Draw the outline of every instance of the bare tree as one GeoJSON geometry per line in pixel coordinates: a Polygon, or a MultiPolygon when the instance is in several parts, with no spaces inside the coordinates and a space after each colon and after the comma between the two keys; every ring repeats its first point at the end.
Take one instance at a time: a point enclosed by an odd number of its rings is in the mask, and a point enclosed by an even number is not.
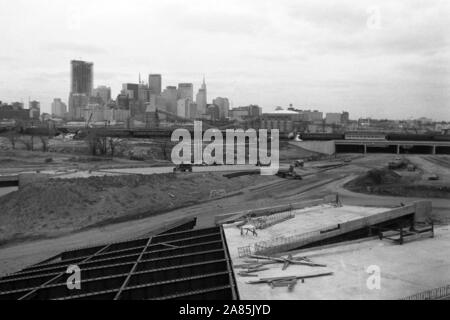
{"type": "Polygon", "coordinates": [[[34,137],[33,135],[31,136],[23,136],[19,139],[25,146],[28,151],[33,151],[34,149],[34,137]]]}
{"type": "Polygon", "coordinates": [[[96,133],[91,131],[86,135],[85,140],[92,155],[95,156],[97,155],[97,135],[95,134],[96,133]]]}
{"type": "Polygon", "coordinates": [[[93,156],[99,155],[106,156],[109,151],[113,157],[119,140],[119,139],[108,137],[99,136],[95,131],[90,131],[87,135],[85,139],[88,145],[90,151],[93,156]]]}
{"type": "Polygon", "coordinates": [[[163,160],[169,160],[169,156],[171,152],[171,145],[170,141],[165,140],[160,143],[161,152],[163,157],[163,160]]]}
{"type": "Polygon", "coordinates": [[[18,141],[18,135],[16,131],[14,130],[9,130],[4,134],[5,136],[9,141],[13,150],[15,150],[16,146],[16,142],[18,141]]]}
{"type": "Polygon", "coordinates": [[[112,157],[114,157],[115,152],[116,148],[120,141],[119,139],[115,138],[109,138],[109,145],[111,156],[112,157]]]}
{"type": "Polygon", "coordinates": [[[48,152],[48,149],[49,137],[45,136],[39,136],[42,146],[42,151],[44,152],[48,152]]]}

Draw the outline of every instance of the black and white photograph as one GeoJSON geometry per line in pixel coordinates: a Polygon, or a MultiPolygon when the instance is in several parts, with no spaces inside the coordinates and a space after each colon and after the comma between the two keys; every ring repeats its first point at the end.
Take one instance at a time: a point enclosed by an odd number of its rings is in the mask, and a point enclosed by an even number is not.
{"type": "Polygon", "coordinates": [[[450,0],[437,0],[0,0],[0,300],[163,300],[168,318],[276,318],[277,300],[299,316],[303,300],[450,300],[450,0]]]}

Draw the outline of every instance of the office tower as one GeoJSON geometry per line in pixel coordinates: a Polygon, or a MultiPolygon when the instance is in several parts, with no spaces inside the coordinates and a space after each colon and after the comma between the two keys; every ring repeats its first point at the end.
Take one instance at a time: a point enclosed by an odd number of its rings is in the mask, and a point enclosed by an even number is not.
{"type": "Polygon", "coordinates": [[[229,105],[230,107],[229,101],[227,98],[217,97],[217,98],[213,100],[213,104],[217,105],[219,108],[219,117],[220,119],[224,119],[228,117],[229,111],[229,105]]]}
{"type": "Polygon", "coordinates": [[[122,85],[122,89],[121,93],[124,94],[128,95],[128,98],[131,100],[138,100],[139,96],[139,84],[127,83],[126,83],[122,85]]]}
{"type": "Polygon", "coordinates": [[[92,95],[95,97],[100,97],[105,105],[111,101],[111,88],[106,86],[98,86],[97,88],[93,89],[93,91],[92,95]]]}
{"type": "Polygon", "coordinates": [[[197,108],[197,104],[193,102],[189,104],[189,114],[188,118],[193,119],[197,119],[198,117],[197,108]]]}
{"type": "Polygon", "coordinates": [[[350,120],[349,119],[349,112],[345,111],[343,111],[341,117],[341,123],[344,124],[348,124],[350,120]]]}
{"type": "Polygon", "coordinates": [[[85,94],[77,93],[72,93],[69,97],[69,115],[72,120],[79,120],[83,119],[84,113],[84,109],[88,107],[89,102],[89,98],[90,97],[85,94]]]}
{"type": "Polygon", "coordinates": [[[24,108],[24,104],[21,102],[14,102],[10,105],[12,105],[13,110],[22,110],[24,108]]]}
{"type": "Polygon", "coordinates": [[[252,117],[260,117],[262,114],[262,108],[257,105],[250,105],[248,106],[249,112],[249,116],[252,117]]]}
{"type": "Polygon", "coordinates": [[[40,113],[40,102],[34,100],[29,102],[29,106],[30,118],[33,119],[39,119],[40,113]]]}
{"type": "Polygon", "coordinates": [[[178,92],[176,87],[174,86],[168,86],[162,93],[161,95],[165,102],[167,109],[168,112],[175,114],[177,113],[177,108],[178,92]]]}
{"type": "Polygon", "coordinates": [[[151,92],[151,94],[157,94],[157,95],[161,94],[162,86],[162,79],[160,74],[150,74],[149,77],[149,88],[151,92]]]}
{"type": "Polygon", "coordinates": [[[193,100],[193,84],[191,83],[179,83],[178,88],[178,99],[185,99],[185,98],[193,100]]]}
{"type": "Polygon", "coordinates": [[[182,117],[189,118],[190,118],[191,113],[190,110],[190,105],[192,104],[192,100],[188,98],[182,98],[177,101],[177,115],[182,117]]]}
{"type": "Polygon", "coordinates": [[[116,99],[116,103],[119,109],[129,109],[130,100],[127,94],[122,93],[118,95],[116,99]]]}
{"type": "Polygon", "coordinates": [[[53,116],[62,117],[67,113],[67,107],[65,103],[64,104],[60,98],[55,98],[52,103],[51,108],[51,113],[53,116]]]}
{"type": "Polygon", "coordinates": [[[205,115],[207,110],[207,91],[206,87],[205,78],[203,78],[203,82],[202,85],[197,94],[196,97],[197,110],[200,116],[203,115],[205,115]]]}
{"type": "Polygon", "coordinates": [[[341,113],[326,113],[325,118],[325,123],[328,124],[340,124],[341,122],[341,117],[342,117],[341,113]]]}
{"type": "Polygon", "coordinates": [[[214,121],[215,121],[219,120],[220,116],[220,111],[218,106],[214,104],[208,104],[207,107],[206,114],[208,115],[208,119],[214,121]]]}
{"type": "Polygon", "coordinates": [[[71,93],[84,94],[88,96],[92,95],[93,85],[93,63],[84,61],[72,60],[71,63],[71,93]]]}
{"type": "Polygon", "coordinates": [[[71,85],[69,97],[69,113],[71,118],[76,119],[81,119],[83,115],[82,109],[86,108],[89,102],[89,98],[92,94],[93,88],[93,63],[89,62],[82,61],[76,60],[71,60],[71,85]]]}
{"type": "Polygon", "coordinates": [[[137,100],[141,102],[149,102],[150,100],[151,91],[148,86],[149,85],[143,84],[142,83],[138,85],[138,98],[137,100]]]}

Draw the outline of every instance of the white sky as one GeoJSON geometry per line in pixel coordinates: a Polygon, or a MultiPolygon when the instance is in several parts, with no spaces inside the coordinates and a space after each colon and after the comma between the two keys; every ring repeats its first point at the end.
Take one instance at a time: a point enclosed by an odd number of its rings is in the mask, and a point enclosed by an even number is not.
{"type": "Polygon", "coordinates": [[[44,111],[50,111],[50,104],[55,96],[67,101],[69,91],[69,60],[78,58],[94,62],[94,84],[111,86],[115,97],[124,82],[137,82],[139,71],[145,79],[149,73],[162,73],[164,86],[193,81],[196,91],[205,73],[208,87],[208,100],[218,96],[228,96],[234,105],[258,104],[268,111],[278,105],[287,106],[315,107],[325,112],[349,111],[352,119],[362,116],[402,119],[425,116],[440,120],[450,120],[450,0],[426,0],[383,1],[375,0],[292,0],[217,1],[133,0],[0,0],[0,100],[9,102],[32,99],[40,100],[44,111]]]}

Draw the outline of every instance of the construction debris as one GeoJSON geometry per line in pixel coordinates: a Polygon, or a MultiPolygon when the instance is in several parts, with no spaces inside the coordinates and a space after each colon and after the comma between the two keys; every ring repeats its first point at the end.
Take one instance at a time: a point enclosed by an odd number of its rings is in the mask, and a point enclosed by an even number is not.
{"type": "Polygon", "coordinates": [[[251,274],[262,271],[269,270],[269,268],[253,268],[255,269],[250,269],[242,271],[239,272],[238,275],[243,276],[254,276],[251,274]]]}
{"type": "Polygon", "coordinates": [[[243,236],[245,230],[245,235],[246,235],[250,232],[251,232],[253,236],[258,236],[257,232],[256,231],[256,227],[253,225],[248,224],[246,225],[245,225],[240,228],[241,232],[241,236],[243,236]]]}
{"type": "Polygon", "coordinates": [[[282,271],[283,270],[284,270],[291,264],[300,265],[304,265],[314,267],[326,267],[326,265],[322,264],[313,263],[309,258],[305,257],[292,257],[292,255],[288,255],[286,258],[282,257],[277,258],[277,257],[266,256],[258,255],[253,255],[253,254],[249,256],[255,259],[261,259],[270,260],[276,262],[283,263],[282,271]]]}
{"type": "Polygon", "coordinates": [[[249,273],[241,272],[239,272],[238,275],[242,277],[256,277],[259,275],[249,273]]]}
{"type": "Polygon", "coordinates": [[[322,273],[309,275],[299,276],[291,276],[281,277],[265,278],[261,278],[258,280],[252,281],[248,281],[247,284],[256,284],[267,283],[269,284],[273,282],[282,281],[289,281],[295,279],[299,279],[303,281],[304,281],[304,279],[320,277],[333,275],[333,272],[330,272],[326,273],[322,273]]]}
{"type": "MultiPolygon", "coordinates": [[[[292,291],[298,281],[298,279],[294,278],[287,280],[278,280],[270,282],[269,285],[270,285],[272,289],[276,287],[288,287],[288,291],[292,291]]],[[[304,283],[304,279],[302,279],[302,283],[304,283]]]]}

